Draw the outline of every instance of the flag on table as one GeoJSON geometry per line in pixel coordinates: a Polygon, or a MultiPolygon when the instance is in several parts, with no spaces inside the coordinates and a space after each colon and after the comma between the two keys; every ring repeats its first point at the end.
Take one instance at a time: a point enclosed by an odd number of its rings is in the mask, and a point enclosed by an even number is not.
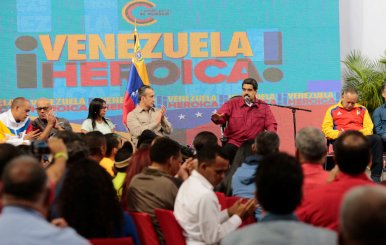
{"type": "Polygon", "coordinates": [[[138,90],[141,86],[146,85],[150,85],[147,73],[146,67],[142,53],[138,36],[137,32],[135,27],[134,34],[134,56],[132,59],[132,63],[131,68],[129,74],[127,88],[124,97],[122,112],[122,118],[123,124],[127,126],[127,114],[133,110],[138,102],[138,90]]]}

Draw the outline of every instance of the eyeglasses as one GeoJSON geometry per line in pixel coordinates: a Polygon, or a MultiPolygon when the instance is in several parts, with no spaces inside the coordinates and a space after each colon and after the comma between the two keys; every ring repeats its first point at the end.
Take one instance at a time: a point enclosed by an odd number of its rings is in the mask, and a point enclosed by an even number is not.
{"type": "Polygon", "coordinates": [[[36,110],[38,111],[42,110],[46,111],[51,107],[37,107],[36,110]]]}

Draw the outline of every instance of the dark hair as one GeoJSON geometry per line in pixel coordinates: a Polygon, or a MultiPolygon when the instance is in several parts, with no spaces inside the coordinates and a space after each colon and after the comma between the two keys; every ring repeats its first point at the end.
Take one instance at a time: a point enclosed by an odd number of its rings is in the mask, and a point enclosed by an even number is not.
{"type": "Polygon", "coordinates": [[[353,86],[345,85],[344,87],[343,85],[342,91],[342,95],[348,93],[358,94],[358,90],[354,87],[353,86]]]}
{"type": "Polygon", "coordinates": [[[150,145],[152,142],[157,136],[153,131],[147,129],[145,130],[144,130],[138,138],[137,144],[137,148],[139,148],[144,144],[150,145]]]}
{"type": "Polygon", "coordinates": [[[58,209],[60,214],[68,223],[72,227],[81,235],[86,238],[113,237],[120,233],[123,227],[123,214],[119,204],[118,198],[110,177],[106,170],[93,160],[89,159],[84,159],[72,166],[68,171],[64,180],[63,186],[58,197],[58,209]]]}
{"type": "Polygon", "coordinates": [[[300,203],[302,198],[302,193],[303,175],[300,163],[293,157],[285,153],[275,153],[264,157],[264,158],[256,172],[256,181],[257,199],[265,211],[275,214],[279,214],[283,215],[292,213],[300,203]]]}
{"type": "Polygon", "coordinates": [[[199,166],[204,163],[205,163],[208,165],[214,164],[217,156],[218,156],[224,159],[229,160],[229,156],[225,153],[219,145],[217,145],[213,146],[207,144],[203,146],[197,154],[198,164],[199,166]]]}
{"type": "Polygon", "coordinates": [[[385,90],[386,86],[386,82],[384,82],[381,87],[381,93],[385,90]]]}
{"type": "Polygon", "coordinates": [[[145,85],[141,86],[138,90],[138,100],[139,102],[144,95],[145,97],[145,93],[146,89],[150,89],[153,90],[153,89],[152,87],[147,85],[145,85]]]}
{"type": "MultiPolygon", "coordinates": [[[[103,104],[107,104],[105,103],[107,102],[100,98],[95,98],[90,102],[89,107],[88,117],[87,118],[92,120],[92,128],[95,129],[96,125],[96,121],[100,116],[100,111],[103,107],[103,104]]],[[[104,123],[108,124],[107,120],[103,117],[102,116],[102,121],[103,119],[104,123]]]]}
{"type": "Polygon", "coordinates": [[[371,158],[371,151],[370,145],[367,139],[361,132],[357,131],[346,131],[339,137],[334,144],[334,158],[341,171],[347,174],[352,175],[356,175],[364,172],[371,158]]]}
{"type": "Polygon", "coordinates": [[[92,156],[104,157],[103,153],[101,149],[102,146],[106,145],[106,141],[105,137],[101,132],[97,131],[92,131],[90,132],[86,133],[84,137],[85,141],[89,148],[90,154],[92,156]]]}
{"type": "Polygon", "coordinates": [[[217,136],[213,133],[208,131],[202,131],[196,135],[193,141],[193,146],[197,153],[204,145],[208,144],[212,145],[216,145],[218,144],[218,140],[217,136]]]}
{"type": "Polygon", "coordinates": [[[110,157],[114,148],[118,148],[120,141],[120,136],[118,134],[114,133],[107,133],[109,134],[105,134],[104,136],[106,140],[106,157],[110,157]]]}
{"type": "Polygon", "coordinates": [[[21,154],[19,150],[16,146],[6,143],[2,143],[4,144],[0,144],[0,178],[6,165],[13,159],[21,155],[21,154]]]}
{"type": "Polygon", "coordinates": [[[179,156],[180,152],[180,145],[175,141],[169,138],[165,137],[158,137],[153,143],[150,147],[150,158],[152,162],[156,162],[160,164],[166,164],[170,157],[171,157],[175,158],[179,156]]]}
{"type": "Polygon", "coordinates": [[[77,133],[65,130],[66,131],[58,131],[55,135],[55,137],[62,139],[67,148],[69,158],[66,165],[70,165],[74,162],[87,157],[90,155],[89,149],[86,142],[85,141],[85,135],[82,133],[77,133]]]}
{"type": "Polygon", "coordinates": [[[256,91],[258,88],[258,84],[256,80],[252,78],[248,78],[244,80],[242,84],[242,88],[244,84],[252,85],[254,90],[256,91]]]}
{"type": "Polygon", "coordinates": [[[263,131],[256,136],[255,141],[256,153],[263,156],[274,153],[279,151],[279,149],[280,141],[278,136],[275,132],[267,131],[263,131]]]}
{"type": "Polygon", "coordinates": [[[131,157],[133,154],[133,147],[131,143],[129,142],[125,142],[122,147],[122,148],[118,150],[116,155],[115,156],[114,161],[117,162],[123,162],[127,163],[126,167],[122,167],[120,168],[115,165],[117,164],[114,164],[114,168],[119,172],[126,172],[128,166],[130,162],[131,157]]]}
{"type": "Polygon", "coordinates": [[[38,200],[40,193],[41,195],[47,186],[47,177],[45,172],[40,166],[39,162],[35,158],[28,156],[21,156],[14,159],[5,167],[4,172],[2,176],[3,188],[3,194],[11,195],[13,197],[22,200],[30,201],[34,202],[38,200]]]}
{"type": "Polygon", "coordinates": [[[128,188],[132,179],[136,174],[140,173],[143,169],[151,164],[150,155],[150,145],[145,145],[138,149],[137,149],[131,157],[128,168],[127,167],[126,176],[124,182],[122,186],[122,192],[121,205],[123,209],[127,210],[128,206],[128,188]]]}

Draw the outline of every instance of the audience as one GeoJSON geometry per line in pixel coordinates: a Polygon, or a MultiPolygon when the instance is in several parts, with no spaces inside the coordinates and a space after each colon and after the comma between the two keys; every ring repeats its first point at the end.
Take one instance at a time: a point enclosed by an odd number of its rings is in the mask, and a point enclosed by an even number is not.
{"type": "Polygon", "coordinates": [[[371,154],[369,141],[360,131],[346,131],[337,139],[334,145],[334,159],[339,169],[339,172],[332,183],[323,185],[310,191],[304,196],[302,205],[298,209],[296,213],[299,219],[307,223],[320,227],[325,227],[337,231],[339,226],[338,222],[339,214],[339,208],[344,194],[352,188],[362,185],[375,185],[366,175],[365,172],[367,166],[371,161],[371,154]]]}
{"type": "Polygon", "coordinates": [[[127,175],[126,173],[129,165],[131,163],[131,159],[133,152],[133,147],[131,143],[129,142],[125,142],[122,147],[122,148],[118,150],[114,160],[114,169],[116,173],[116,174],[113,180],[113,184],[115,189],[116,189],[119,200],[121,200],[122,192],[122,186],[124,183],[125,179],[127,175]]]}
{"type": "Polygon", "coordinates": [[[241,200],[238,201],[231,207],[222,211],[220,209],[220,205],[216,195],[213,191],[213,187],[217,185],[222,181],[229,166],[228,160],[221,150],[220,146],[205,145],[202,149],[199,150],[197,155],[198,161],[198,168],[192,172],[191,176],[183,183],[178,192],[174,206],[174,214],[178,222],[184,230],[187,245],[196,244],[214,244],[218,242],[229,233],[235,230],[242,223],[242,219],[248,213],[252,213],[255,209],[255,204],[254,200],[249,200],[246,204],[241,204],[241,200]]]}
{"type": "Polygon", "coordinates": [[[3,171],[5,167],[9,162],[10,161],[18,156],[22,155],[18,148],[13,145],[7,143],[3,143],[1,144],[0,145],[0,176],[2,176],[3,171]]]}
{"type": "Polygon", "coordinates": [[[93,131],[84,135],[84,139],[89,149],[90,154],[90,158],[94,160],[99,163],[100,163],[103,158],[105,157],[106,153],[106,139],[102,133],[98,131],[93,131]]]}
{"type": "Polygon", "coordinates": [[[296,157],[301,164],[304,176],[303,192],[303,196],[307,195],[306,193],[311,190],[317,187],[326,183],[329,176],[329,173],[324,170],[322,165],[326,162],[327,148],[326,138],[325,137],[321,130],[313,127],[307,127],[302,129],[297,133],[296,138],[295,147],[296,145],[296,157]]]}
{"type": "Polygon", "coordinates": [[[131,226],[130,218],[120,207],[117,196],[109,175],[98,163],[91,159],[85,159],[81,159],[70,167],[67,172],[63,185],[58,197],[57,207],[60,217],[64,218],[68,223],[72,227],[80,234],[87,238],[122,237],[130,235],[135,236],[135,227],[131,226]]]}
{"type": "Polygon", "coordinates": [[[117,134],[113,133],[109,133],[104,135],[105,136],[106,144],[106,148],[105,157],[100,161],[100,165],[114,178],[115,174],[113,170],[114,162],[115,157],[118,151],[122,146],[121,137],[117,134]]]}
{"type": "Polygon", "coordinates": [[[364,186],[355,188],[347,193],[344,198],[342,203],[340,215],[339,243],[343,245],[371,245],[386,244],[386,232],[385,234],[386,226],[386,188],[382,186],[364,186]]]}
{"type": "MultiPolygon", "coordinates": [[[[280,141],[278,136],[275,132],[265,131],[260,133],[256,136],[253,148],[254,155],[247,156],[245,160],[242,164],[236,171],[232,179],[232,185],[233,195],[245,198],[254,198],[256,190],[256,185],[255,187],[254,181],[260,162],[262,161],[264,156],[274,153],[279,151],[279,147],[280,141]]],[[[255,212],[255,216],[257,220],[261,220],[262,211],[259,207],[255,212]]]]}
{"type": "Polygon", "coordinates": [[[160,230],[159,225],[155,217],[154,209],[159,208],[170,210],[173,210],[174,204],[178,189],[182,182],[183,178],[180,179],[173,177],[179,172],[182,161],[182,156],[180,150],[180,145],[175,141],[165,137],[157,138],[150,147],[150,154],[151,164],[149,167],[145,167],[142,172],[133,177],[129,185],[128,192],[128,210],[134,212],[144,212],[150,215],[155,226],[159,239],[162,244],[164,243],[162,234],[160,230]]]}
{"type": "Polygon", "coordinates": [[[221,244],[226,245],[241,244],[245,245],[260,244],[319,244],[323,245],[332,244],[336,244],[337,240],[336,234],[331,231],[311,226],[298,221],[293,212],[300,203],[302,198],[302,189],[303,177],[302,170],[298,161],[294,158],[285,153],[275,153],[264,158],[259,165],[259,169],[256,174],[255,182],[257,191],[256,197],[266,214],[259,223],[248,226],[231,234],[224,239],[221,244]]]}
{"type": "Polygon", "coordinates": [[[115,126],[112,122],[112,121],[105,117],[106,115],[107,110],[107,106],[106,101],[100,98],[94,98],[90,103],[89,107],[88,116],[86,120],[82,122],[81,131],[83,133],[87,133],[93,131],[98,131],[104,134],[110,133],[114,133],[114,130],[115,126]]]}
{"type": "Polygon", "coordinates": [[[44,171],[39,165],[38,161],[34,158],[26,156],[22,156],[14,159],[5,168],[2,178],[3,182],[2,199],[4,207],[0,216],[0,240],[2,244],[89,244],[86,240],[77,234],[73,229],[66,227],[65,222],[56,222],[60,227],[47,223],[46,218],[49,207],[49,197],[50,195],[47,180],[47,176],[44,171]]]}

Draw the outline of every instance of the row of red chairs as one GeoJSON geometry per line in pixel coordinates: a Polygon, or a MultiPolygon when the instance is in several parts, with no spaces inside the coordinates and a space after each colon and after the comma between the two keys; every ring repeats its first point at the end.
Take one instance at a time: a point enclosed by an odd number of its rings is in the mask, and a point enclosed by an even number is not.
{"type": "MultiPolygon", "coordinates": [[[[167,245],[186,245],[185,239],[183,235],[183,231],[176,219],[173,213],[173,211],[161,209],[155,209],[155,214],[167,245]]],[[[137,227],[137,231],[142,245],[160,245],[150,217],[147,213],[133,212],[128,213],[132,216],[137,227]]],[[[94,245],[105,245],[109,244],[114,245],[129,245],[134,244],[132,238],[118,238],[114,239],[91,239],[90,242],[94,245]]],[[[222,193],[216,192],[220,204],[223,210],[224,209],[233,205],[240,197],[227,197],[222,193]]],[[[253,217],[250,217],[244,220],[240,227],[250,224],[255,222],[253,217]]]]}

